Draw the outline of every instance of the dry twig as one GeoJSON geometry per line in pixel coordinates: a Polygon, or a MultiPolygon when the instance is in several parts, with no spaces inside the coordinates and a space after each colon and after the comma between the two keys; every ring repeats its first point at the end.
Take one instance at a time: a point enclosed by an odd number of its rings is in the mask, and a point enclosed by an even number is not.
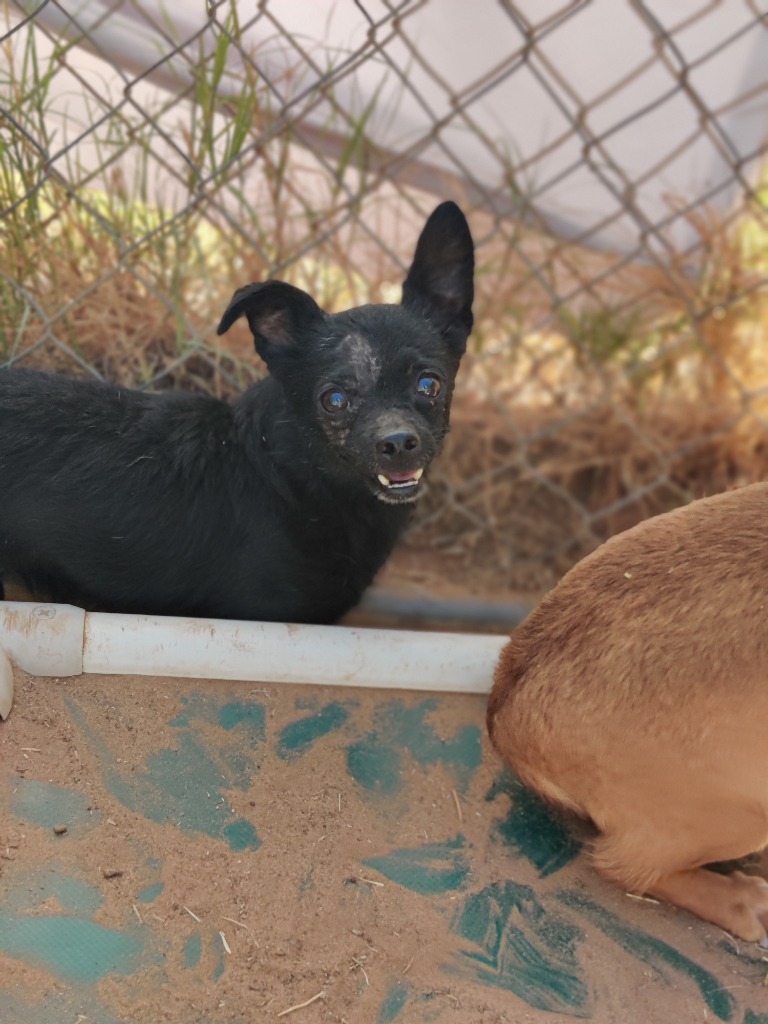
{"type": "Polygon", "coordinates": [[[308,1006],[325,996],[325,991],[323,989],[314,996],[303,1002],[287,1008],[277,1014],[278,1018],[282,1017],[295,1011],[308,1006]]]}
{"type": "Polygon", "coordinates": [[[455,788],[451,790],[451,791],[456,808],[459,822],[461,825],[463,822],[463,815],[459,797],[455,788]]]}

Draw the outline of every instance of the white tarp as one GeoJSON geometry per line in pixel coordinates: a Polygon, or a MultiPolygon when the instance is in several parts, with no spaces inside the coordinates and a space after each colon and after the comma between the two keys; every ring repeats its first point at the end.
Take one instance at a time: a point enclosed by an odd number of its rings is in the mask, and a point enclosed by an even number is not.
{"type": "MultiPolygon", "coordinates": [[[[242,43],[267,81],[279,85],[270,102],[296,105],[321,146],[331,109],[317,90],[330,68],[334,71],[333,102],[356,118],[375,100],[365,134],[390,153],[416,147],[402,173],[440,194],[449,175],[476,184],[501,213],[515,206],[509,178],[559,235],[584,238],[584,244],[633,253],[643,240],[662,255],[666,243],[682,249],[696,237],[679,207],[706,202],[709,208],[724,213],[742,189],[733,167],[753,181],[764,160],[768,135],[768,51],[764,0],[647,0],[642,4],[624,0],[519,0],[515,2],[435,0],[419,3],[283,0],[238,0],[239,21],[246,26],[242,43]],[[370,25],[386,18],[396,6],[400,12],[397,27],[388,19],[376,30],[370,25]],[[525,21],[532,25],[535,45],[526,49],[525,21]]],[[[175,89],[190,73],[184,52],[194,59],[201,45],[212,50],[216,37],[203,2],[164,5],[160,0],[62,0],[39,7],[33,20],[60,35],[85,30],[101,59],[142,80],[131,92],[152,86],[175,89]],[[178,43],[195,38],[183,53],[171,56],[178,43]]],[[[238,87],[237,66],[222,81],[222,93],[238,87]]],[[[229,5],[218,4],[214,16],[222,23],[229,5]]],[[[23,0],[30,14],[38,5],[23,0]]]]}

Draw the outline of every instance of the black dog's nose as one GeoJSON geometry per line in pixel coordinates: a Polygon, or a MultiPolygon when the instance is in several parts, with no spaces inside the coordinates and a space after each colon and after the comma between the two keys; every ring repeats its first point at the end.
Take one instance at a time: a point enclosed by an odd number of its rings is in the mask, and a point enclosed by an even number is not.
{"type": "Polygon", "coordinates": [[[387,457],[391,457],[397,454],[407,452],[414,452],[419,448],[420,444],[418,437],[414,434],[407,431],[398,431],[390,434],[378,440],[376,444],[376,449],[379,454],[387,457]]]}

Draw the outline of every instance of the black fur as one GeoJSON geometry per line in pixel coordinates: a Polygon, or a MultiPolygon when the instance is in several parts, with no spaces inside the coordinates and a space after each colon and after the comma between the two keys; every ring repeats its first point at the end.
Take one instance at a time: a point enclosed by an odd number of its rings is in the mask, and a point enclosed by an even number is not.
{"type": "Polygon", "coordinates": [[[0,369],[0,580],[15,581],[37,598],[111,611],[308,622],[333,622],[357,602],[402,532],[420,485],[417,474],[431,463],[447,430],[454,379],[472,325],[473,247],[466,221],[454,203],[442,203],[427,221],[404,286],[402,305],[370,305],[331,315],[322,311],[307,293],[275,280],[238,289],[221,321],[219,334],[244,314],[271,374],[231,404],[206,396],[178,392],[151,394],[15,368],[0,369]]]}

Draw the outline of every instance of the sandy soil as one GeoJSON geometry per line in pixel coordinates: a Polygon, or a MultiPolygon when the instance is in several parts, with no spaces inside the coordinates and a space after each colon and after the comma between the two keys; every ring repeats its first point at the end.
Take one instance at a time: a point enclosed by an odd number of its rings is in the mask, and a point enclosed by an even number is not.
{"type": "Polygon", "coordinates": [[[281,1019],[293,1024],[444,1021],[462,1024],[593,1020],[599,1024],[683,1024],[722,1020],[745,1024],[768,1023],[768,964],[761,953],[676,910],[629,898],[598,880],[564,828],[512,780],[503,777],[483,735],[483,698],[456,697],[142,678],[31,679],[20,675],[13,715],[0,726],[0,963],[2,1024],[118,1024],[200,1024],[281,1019]]]}

